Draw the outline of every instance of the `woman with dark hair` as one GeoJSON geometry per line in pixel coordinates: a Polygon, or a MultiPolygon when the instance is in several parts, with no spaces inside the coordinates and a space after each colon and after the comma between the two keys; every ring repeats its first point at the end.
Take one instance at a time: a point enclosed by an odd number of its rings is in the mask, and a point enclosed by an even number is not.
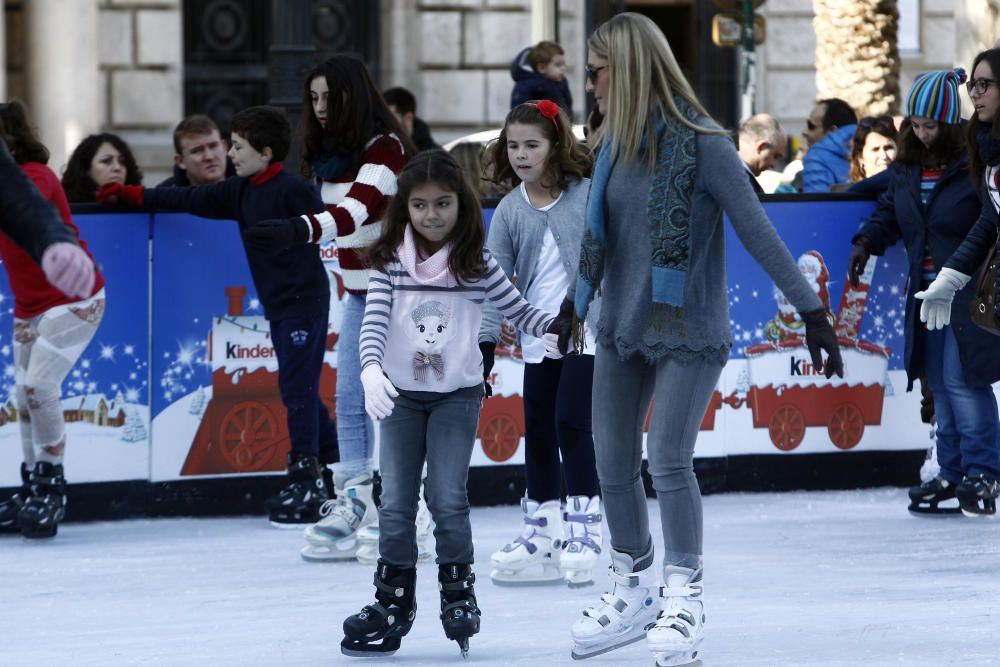
{"type": "MultiPolygon", "coordinates": [[[[19,416],[23,461],[21,468],[22,488],[9,499],[0,503],[0,532],[20,531],[23,536],[31,538],[53,537],[64,514],[65,482],[63,464],[66,436],[61,401],[61,384],[93,336],[102,318],[105,305],[104,278],[95,271],[95,280],[85,294],[68,296],[52,285],[39,265],[5,233],[0,232],[0,256],[6,269],[15,300],[13,342],[16,402],[19,416]]],[[[15,160],[45,199],[53,206],[79,246],[86,252],[87,247],[73,222],[65,195],[53,172],[47,166],[49,151],[38,139],[23,105],[16,101],[0,105],[0,131],[15,160]]]]}
{"type": "MultiPolygon", "coordinates": [[[[951,327],[947,315],[932,320],[929,333],[918,321],[918,297],[935,289],[931,285],[951,284],[955,273],[946,263],[976,223],[982,206],[969,176],[967,144],[960,114],[959,86],[967,79],[963,69],[927,72],[918,76],[905,101],[909,124],[901,133],[899,154],[889,171],[891,180],[873,215],[854,237],[848,278],[857,287],[871,255],[879,255],[902,239],[908,255],[910,289],[906,300],[904,360],[911,390],[915,378],[926,377],[932,393],[937,426],[936,447],[940,473],[936,478],[910,489],[910,512],[919,515],[959,512],[957,508],[941,508],[941,503],[963,493],[963,481],[971,476],[1000,474],[1000,422],[991,383],[1000,380],[1000,354],[996,353],[995,339],[972,324],[968,309],[974,291],[963,282],[950,292],[956,302],[951,327]]],[[[920,308],[919,317],[924,322],[931,301],[920,308]]]]}
{"type": "Polygon", "coordinates": [[[117,182],[126,185],[141,185],[143,175],[128,144],[117,135],[109,133],[101,133],[88,136],[79,144],[70,157],[62,178],[62,185],[69,201],[76,203],[91,203],[96,201],[97,190],[107,183],[117,182]]]}
{"type": "MultiPolygon", "coordinates": [[[[977,54],[973,64],[973,78],[965,85],[976,110],[968,125],[969,168],[972,185],[983,200],[978,219],[965,225],[953,252],[949,252],[935,280],[925,290],[913,295],[922,301],[919,318],[928,325],[928,339],[953,336],[959,340],[958,352],[945,343],[945,351],[961,358],[965,378],[970,382],[977,380],[975,393],[969,391],[952,401],[956,420],[968,414],[976,430],[967,438],[950,435],[947,471],[939,415],[938,434],[938,459],[942,469],[939,496],[957,496],[962,512],[969,517],[992,516],[996,514],[996,500],[1000,492],[1000,432],[995,397],[989,384],[1000,379],[1000,355],[996,351],[996,339],[970,323],[969,304],[973,291],[968,284],[993,246],[997,243],[1000,171],[1000,91],[997,86],[1000,75],[1000,49],[990,49],[977,54]],[[976,337],[973,344],[960,345],[962,332],[976,337]],[[953,317],[955,325],[949,326],[953,317]]],[[[946,375],[945,382],[954,382],[956,378],[946,375]]],[[[934,408],[940,414],[936,399],[934,408]]]]}
{"type": "Polygon", "coordinates": [[[888,180],[883,173],[896,158],[898,146],[898,132],[891,116],[868,117],[859,119],[851,144],[849,175],[850,183],[831,186],[831,192],[848,191],[856,193],[865,193],[878,194],[885,190],[888,180]],[[883,174],[880,178],[873,178],[879,174],[883,174]]]}

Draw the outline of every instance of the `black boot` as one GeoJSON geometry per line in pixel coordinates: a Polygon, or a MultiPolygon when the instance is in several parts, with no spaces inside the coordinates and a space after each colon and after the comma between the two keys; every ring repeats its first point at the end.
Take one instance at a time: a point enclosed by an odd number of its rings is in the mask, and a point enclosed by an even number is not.
{"type": "Polygon", "coordinates": [[[972,518],[988,517],[992,518],[996,513],[996,501],[1000,492],[1000,482],[985,475],[981,474],[973,476],[966,476],[956,488],[956,495],[959,501],[962,513],[966,516],[972,518]]]}
{"type": "Polygon", "coordinates": [[[316,457],[291,451],[288,458],[288,485],[277,494],[266,501],[270,522],[277,527],[297,527],[303,524],[316,523],[320,518],[320,507],[330,498],[328,488],[316,457]]]}
{"type": "Polygon", "coordinates": [[[62,465],[40,461],[35,463],[30,474],[31,495],[20,510],[18,516],[22,536],[28,538],[50,538],[56,535],[59,523],[65,515],[65,489],[66,485],[62,465]]]}
{"type": "Polygon", "coordinates": [[[374,579],[375,590],[375,603],[365,606],[360,612],[345,619],[343,626],[345,637],[341,643],[342,654],[363,657],[375,654],[386,656],[394,654],[401,644],[401,638],[407,634],[412,626],[416,611],[415,591],[416,569],[412,567],[404,568],[394,566],[379,559],[374,579]]]}
{"type": "Polygon", "coordinates": [[[470,564],[440,564],[438,577],[441,603],[441,619],[447,638],[458,643],[463,656],[466,657],[469,649],[469,638],[479,632],[481,612],[478,607],[474,589],[475,576],[470,564]]]}
{"type": "Polygon", "coordinates": [[[20,525],[18,519],[19,511],[31,496],[30,479],[30,473],[26,464],[22,462],[20,470],[22,485],[19,491],[14,494],[8,499],[0,503],[0,533],[15,533],[20,532],[20,525]]]}
{"type": "Polygon", "coordinates": [[[911,502],[908,509],[911,514],[918,515],[957,515],[960,511],[959,507],[949,507],[943,508],[939,507],[939,503],[956,497],[956,485],[941,478],[937,477],[929,481],[910,488],[909,495],[911,502]]]}

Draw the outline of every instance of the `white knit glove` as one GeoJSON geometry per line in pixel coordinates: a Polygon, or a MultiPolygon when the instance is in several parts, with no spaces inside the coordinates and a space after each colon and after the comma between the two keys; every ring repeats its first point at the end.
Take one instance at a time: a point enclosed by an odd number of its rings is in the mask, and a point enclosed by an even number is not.
{"type": "Polygon", "coordinates": [[[545,333],[542,338],[545,348],[545,357],[556,359],[561,359],[564,355],[560,352],[558,342],[558,334],[554,333],[545,333]]]}
{"type": "Polygon", "coordinates": [[[378,364],[372,363],[365,367],[361,373],[361,379],[364,391],[366,412],[373,420],[377,421],[390,415],[394,406],[393,398],[398,397],[398,392],[391,382],[382,372],[381,368],[378,364]]]}
{"type": "Polygon", "coordinates": [[[94,263],[82,248],[74,243],[66,242],[58,242],[50,245],[46,248],[42,256],[41,266],[49,283],[70,297],[85,298],[90,296],[94,286],[95,278],[94,263]]]}
{"type": "Polygon", "coordinates": [[[971,277],[949,268],[942,268],[935,279],[926,290],[914,293],[914,297],[923,301],[920,308],[920,320],[925,323],[929,330],[941,329],[950,323],[951,308],[954,294],[961,289],[970,281],[971,277]]]}

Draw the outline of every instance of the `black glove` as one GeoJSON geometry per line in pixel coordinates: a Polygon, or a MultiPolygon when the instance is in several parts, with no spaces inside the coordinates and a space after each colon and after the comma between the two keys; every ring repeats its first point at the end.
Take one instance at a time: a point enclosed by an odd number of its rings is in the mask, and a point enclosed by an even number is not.
{"type": "Polygon", "coordinates": [[[479,347],[481,351],[483,359],[483,373],[486,395],[488,397],[493,396],[492,387],[488,379],[495,364],[495,352],[496,344],[491,342],[484,341],[479,343],[479,347]]]}
{"type": "Polygon", "coordinates": [[[307,243],[309,236],[309,227],[307,222],[297,215],[293,218],[262,220],[244,229],[243,234],[244,241],[247,247],[266,254],[273,254],[287,250],[293,246],[307,243]]]}
{"type": "Polygon", "coordinates": [[[573,301],[567,296],[562,302],[558,313],[547,329],[545,333],[555,333],[558,337],[558,347],[560,352],[564,355],[568,353],[569,348],[569,344],[572,339],[572,333],[574,314],[575,309],[573,301]]]}
{"type": "Polygon", "coordinates": [[[933,423],[935,416],[935,410],[932,391],[931,390],[927,378],[920,378],[921,393],[920,410],[921,421],[926,424],[933,423]]]}
{"type": "Polygon", "coordinates": [[[825,368],[825,377],[829,380],[834,374],[843,379],[843,363],[837,337],[827,318],[825,309],[821,308],[817,310],[799,313],[806,326],[806,345],[815,368],[823,368],[822,350],[827,352],[827,360],[825,368]]]}
{"type": "Polygon", "coordinates": [[[871,255],[871,249],[869,240],[864,237],[858,237],[853,245],[849,259],[848,274],[849,281],[854,287],[858,287],[860,278],[871,255]]]}

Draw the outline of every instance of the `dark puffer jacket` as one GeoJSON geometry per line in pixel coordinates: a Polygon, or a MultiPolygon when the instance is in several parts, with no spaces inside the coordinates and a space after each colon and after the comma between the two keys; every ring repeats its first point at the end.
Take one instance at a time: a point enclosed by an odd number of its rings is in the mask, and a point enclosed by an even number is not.
{"type": "Polygon", "coordinates": [[[528,101],[547,99],[556,103],[572,120],[572,99],[567,79],[557,82],[547,79],[535,70],[527,61],[531,47],[522,50],[513,60],[510,68],[511,76],[515,82],[511,95],[511,108],[528,101]]]}

